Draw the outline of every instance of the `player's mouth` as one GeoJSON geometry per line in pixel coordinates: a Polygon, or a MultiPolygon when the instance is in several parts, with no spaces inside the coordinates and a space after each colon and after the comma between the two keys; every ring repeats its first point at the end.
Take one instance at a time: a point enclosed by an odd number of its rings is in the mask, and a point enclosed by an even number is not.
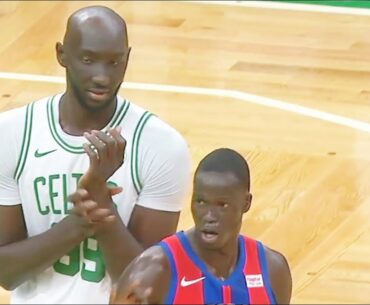
{"type": "Polygon", "coordinates": [[[201,231],[201,237],[204,242],[208,243],[212,243],[216,241],[219,235],[215,230],[214,230],[205,229],[201,231]]]}
{"type": "Polygon", "coordinates": [[[109,97],[109,90],[103,89],[91,89],[87,91],[87,93],[91,99],[98,101],[104,101],[108,99],[109,97]]]}

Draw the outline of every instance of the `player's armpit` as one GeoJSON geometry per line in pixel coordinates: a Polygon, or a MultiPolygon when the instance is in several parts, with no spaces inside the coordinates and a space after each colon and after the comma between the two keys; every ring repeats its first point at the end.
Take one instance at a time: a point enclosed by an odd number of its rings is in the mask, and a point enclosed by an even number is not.
{"type": "Polygon", "coordinates": [[[177,228],[180,212],[172,212],[156,210],[136,205],[134,208],[128,227],[131,233],[141,245],[145,248],[147,248],[157,243],[166,237],[175,233],[177,228]]]}

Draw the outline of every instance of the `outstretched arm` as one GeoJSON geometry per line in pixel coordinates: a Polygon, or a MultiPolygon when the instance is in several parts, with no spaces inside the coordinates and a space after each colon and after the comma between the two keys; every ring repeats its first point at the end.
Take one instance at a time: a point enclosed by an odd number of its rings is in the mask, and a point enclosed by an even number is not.
{"type": "Polygon", "coordinates": [[[163,304],[167,295],[170,281],[171,272],[167,258],[160,246],[153,246],[142,253],[140,256],[133,260],[125,270],[113,288],[110,299],[110,304],[163,304]]]}
{"type": "Polygon", "coordinates": [[[292,279],[290,269],[287,261],[285,257],[280,253],[265,246],[265,251],[268,264],[269,274],[273,291],[274,291],[277,303],[280,304],[290,304],[291,297],[292,291],[292,279]]]}

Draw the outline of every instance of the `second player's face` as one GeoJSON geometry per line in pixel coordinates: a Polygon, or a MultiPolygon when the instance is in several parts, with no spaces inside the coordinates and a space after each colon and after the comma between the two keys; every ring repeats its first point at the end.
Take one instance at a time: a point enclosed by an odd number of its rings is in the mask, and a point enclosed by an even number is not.
{"type": "Polygon", "coordinates": [[[108,106],[114,100],[123,80],[127,65],[130,50],[126,45],[122,36],[107,32],[101,31],[93,31],[86,29],[81,29],[79,37],[72,48],[69,48],[68,54],[69,62],[67,69],[67,78],[77,99],[82,106],[92,111],[102,109],[108,106]]]}
{"type": "Polygon", "coordinates": [[[209,249],[220,249],[235,244],[239,235],[242,221],[242,216],[249,207],[248,202],[249,194],[244,186],[242,186],[234,174],[230,173],[206,172],[198,172],[195,180],[192,201],[192,212],[195,224],[197,239],[205,247],[209,249]]]}

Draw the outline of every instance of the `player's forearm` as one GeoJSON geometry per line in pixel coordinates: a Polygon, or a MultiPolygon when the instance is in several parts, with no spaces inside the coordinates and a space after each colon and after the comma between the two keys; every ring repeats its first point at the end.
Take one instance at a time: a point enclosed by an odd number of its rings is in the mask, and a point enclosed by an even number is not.
{"type": "Polygon", "coordinates": [[[117,280],[123,271],[132,260],[138,255],[143,252],[144,248],[140,244],[132,235],[120,218],[116,209],[112,207],[115,211],[116,218],[114,222],[106,226],[96,234],[99,245],[104,257],[107,269],[113,282],[117,280]]]}
{"type": "Polygon", "coordinates": [[[79,187],[84,188],[88,191],[92,199],[97,202],[99,207],[102,208],[110,209],[115,216],[116,216],[114,222],[100,226],[95,235],[103,255],[107,270],[113,282],[115,282],[121,274],[125,268],[135,257],[141,253],[144,249],[130,232],[122,221],[110,194],[109,190],[105,181],[94,179],[89,179],[85,178],[80,180],[79,187]]]}
{"type": "Polygon", "coordinates": [[[36,275],[48,268],[64,255],[81,242],[85,237],[82,231],[77,228],[74,221],[71,217],[74,216],[69,216],[44,233],[32,237],[21,241],[6,245],[0,247],[0,286],[8,290],[12,290],[24,282],[31,277],[36,275]]]}

